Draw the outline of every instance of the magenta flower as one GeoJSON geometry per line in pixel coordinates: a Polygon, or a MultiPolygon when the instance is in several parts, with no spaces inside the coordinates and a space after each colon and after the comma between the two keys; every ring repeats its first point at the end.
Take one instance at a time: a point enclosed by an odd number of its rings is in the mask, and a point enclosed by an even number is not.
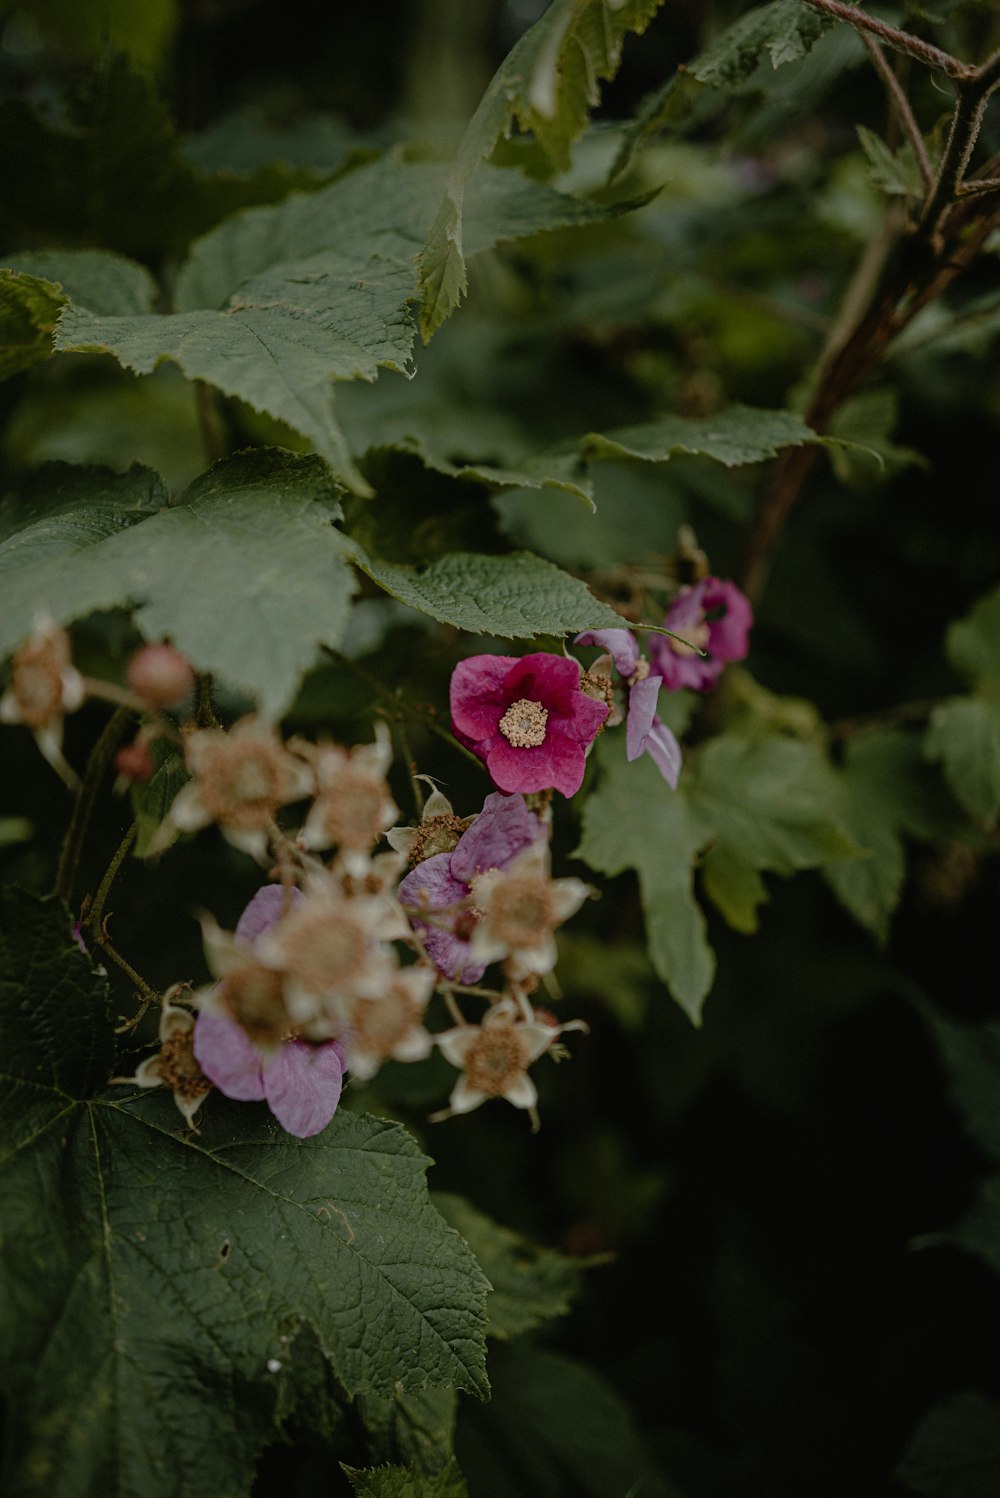
{"type": "Polygon", "coordinates": [[[668,611],[663,626],[682,636],[689,644],[664,636],[653,636],[650,645],[651,662],[669,690],[687,688],[705,692],[712,687],[729,661],[743,660],[749,649],[749,631],[753,622],[751,604],[735,584],[708,576],[692,587],[682,589],[668,611]],[[707,651],[707,656],[698,655],[697,650],[707,651]]]}
{"type": "Polygon", "coordinates": [[[489,655],[473,656],[457,664],[451,679],[450,697],[453,729],[459,740],[483,760],[496,787],[508,793],[528,793],[552,787],[569,797],[577,792],[583,779],[586,752],[609,713],[606,705],[587,695],[580,687],[580,665],[572,659],[545,653],[537,653],[519,658],[489,655]]]}
{"type": "Polygon", "coordinates": [[[658,675],[642,675],[643,664],[634,636],[626,629],[608,629],[584,632],[575,638],[574,644],[599,646],[609,653],[617,671],[628,684],[628,705],[626,723],[626,757],[630,762],[647,753],[672,788],[676,788],[682,763],[681,749],[673,733],[655,714],[662,677],[658,675]]]}
{"type": "Polygon", "coordinates": [[[529,811],[521,795],[506,796],[495,792],[486,797],[482,810],[451,852],[435,854],[418,864],[401,882],[398,893],[400,903],[408,907],[423,907],[429,915],[439,911],[435,925],[411,917],[419,929],[426,951],[440,973],[467,985],[479,981],[487,964],[474,960],[470,943],[473,923],[469,911],[458,908],[469,896],[473,879],[489,870],[506,868],[520,853],[546,836],[539,818],[529,811]]]}
{"type": "MultiPolygon", "coordinates": [[[[345,1053],[337,1039],[315,1044],[289,1037],[270,1055],[259,1051],[241,1025],[223,1012],[201,1011],[196,1019],[194,1035],[194,1054],[205,1075],[226,1097],[247,1101],[265,1101],[285,1131],[303,1139],[319,1133],[330,1121],[340,1101],[345,1053]]],[[[288,893],[281,884],[271,884],[260,889],[242,913],[234,935],[234,946],[252,956],[256,941],[274,926],[288,906],[288,893]]],[[[289,891],[293,905],[304,898],[296,888],[289,891]]]]}

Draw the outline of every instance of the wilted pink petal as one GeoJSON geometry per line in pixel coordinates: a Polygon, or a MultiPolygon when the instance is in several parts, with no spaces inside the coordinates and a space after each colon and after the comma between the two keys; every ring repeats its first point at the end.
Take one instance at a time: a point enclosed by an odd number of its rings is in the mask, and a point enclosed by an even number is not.
{"type": "Polygon", "coordinates": [[[682,754],[679,743],[670,729],[656,718],[643,746],[644,752],[649,755],[665,779],[672,788],[676,789],[682,765],[682,754]]]}
{"type": "Polygon", "coordinates": [[[753,619],[750,603],[733,583],[713,577],[706,577],[693,587],[683,589],[669,609],[664,621],[664,627],[684,637],[690,646],[664,636],[655,636],[650,643],[650,654],[655,668],[662,676],[664,685],[671,690],[685,688],[704,692],[712,687],[728,662],[744,659],[749,647],[749,632],[753,619]]]}
{"type": "Polygon", "coordinates": [[[585,646],[596,646],[611,654],[614,665],[619,674],[626,680],[634,675],[639,658],[639,651],[637,643],[632,633],[625,629],[588,630],[576,636],[573,643],[585,646]]]}
{"type": "Polygon", "coordinates": [[[648,736],[653,726],[661,680],[660,676],[648,676],[630,688],[626,729],[626,756],[629,761],[635,761],[645,750],[648,736]]]}
{"type": "Polygon", "coordinates": [[[292,1040],[285,1043],[275,1055],[263,1063],[263,1092],[272,1112],[286,1132],[301,1138],[310,1137],[320,1132],[331,1120],[340,1100],[344,1062],[342,1050],[336,1040],[312,1046],[302,1040],[292,1040]]]}
{"type": "Polygon", "coordinates": [[[197,1015],[194,1033],[194,1051],[196,1059],[207,1077],[225,1096],[242,1101],[259,1101],[266,1098],[262,1075],[262,1058],[239,1023],[225,1016],[202,1012],[197,1015]]]}
{"type": "Polygon", "coordinates": [[[538,816],[528,810],[522,796],[494,792],[486,797],[481,812],[462,836],[452,853],[450,872],[454,879],[468,882],[473,875],[494,867],[501,867],[523,849],[545,834],[538,816]]]}

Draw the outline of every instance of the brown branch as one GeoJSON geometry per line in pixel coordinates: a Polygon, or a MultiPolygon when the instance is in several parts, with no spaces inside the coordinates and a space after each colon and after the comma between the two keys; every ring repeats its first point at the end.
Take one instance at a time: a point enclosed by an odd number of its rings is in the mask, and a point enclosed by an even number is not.
{"type": "Polygon", "coordinates": [[[934,172],[927,153],[923,137],[918,127],[908,99],[894,70],[890,67],[878,42],[869,33],[862,33],[862,40],[873,64],[887,91],[891,104],[894,108],[902,128],[914,151],[920,173],[926,187],[930,191],[934,182],[934,172]]]}
{"type": "Polygon", "coordinates": [[[846,22],[861,32],[867,32],[876,37],[887,46],[914,58],[931,68],[957,80],[973,79],[978,70],[915,36],[891,26],[884,22],[838,0],[803,0],[812,8],[846,22]]]}

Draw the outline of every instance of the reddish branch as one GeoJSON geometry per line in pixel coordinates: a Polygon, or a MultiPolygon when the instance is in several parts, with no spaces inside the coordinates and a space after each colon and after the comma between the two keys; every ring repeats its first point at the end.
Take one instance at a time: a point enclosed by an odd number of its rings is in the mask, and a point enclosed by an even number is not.
{"type": "MultiPolygon", "coordinates": [[[[991,160],[972,178],[963,180],[979,131],[987,98],[1000,82],[1000,51],[978,68],[960,61],[837,0],[804,0],[812,8],[831,14],[947,75],[955,82],[958,97],[941,163],[930,181],[918,224],[903,237],[894,232],[883,253],[874,246],[863,264],[875,283],[860,309],[854,306],[860,279],[856,277],[822,361],[804,420],[818,433],[826,433],[836,412],[880,363],[890,344],[927,304],[940,296],[975,258],[987,236],[1000,225],[1000,184],[997,159],[991,160]]],[[[817,456],[817,446],[790,449],[776,462],[749,538],[742,586],[751,599],[759,597],[767,578],[774,544],[817,456]]],[[[908,105],[901,109],[900,90],[889,83],[884,57],[875,63],[911,140],[918,134],[908,105]]]]}

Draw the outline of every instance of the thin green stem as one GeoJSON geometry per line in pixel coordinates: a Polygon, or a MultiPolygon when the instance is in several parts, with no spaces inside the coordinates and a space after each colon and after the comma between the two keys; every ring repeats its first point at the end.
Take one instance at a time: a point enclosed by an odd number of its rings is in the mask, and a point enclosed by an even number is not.
{"type": "Polygon", "coordinates": [[[210,466],[227,455],[227,442],[218,406],[217,391],[203,380],[195,380],[194,385],[195,404],[199,429],[207,461],[210,466]]]}
{"type": "Polygon", "coordinates": [[[137,835],[138,823],[133,821],[122,838],[101,881],[96,895],[88,910],[83,924],[93,933],[96,940],[103,941],[102,923],[104,907],[113,882],[137,835]]]}
{"type": "Polygon", "coordinates": [[[114,964],[120,968],[130,979],[140,994],[145,1006],[160,1002],[160,996],[136,971],[120,953],[116,950],[108,939],[102,935],[95,938],[97,943],[114,964]]]}
{"type": "Polygon", "coordinates": [[[917,124],[907,97],[895,72],[889,64],[878,42],[869,33],[862,33],[862,39],[874,67],[884,85],[899,122],[912,147],[925,187],[930,191],[934,181],[934,174],[922,135],[917,124]]]}
{"type": "Polygon", "coordinates": [[[97,794],[125,728],[134,714],[131,707],[119,706],[108,721],[92,749],[80,784],[69,825],[61,848],[54,888],[54,894],[69,902],[78,865],[97,794]]]}

